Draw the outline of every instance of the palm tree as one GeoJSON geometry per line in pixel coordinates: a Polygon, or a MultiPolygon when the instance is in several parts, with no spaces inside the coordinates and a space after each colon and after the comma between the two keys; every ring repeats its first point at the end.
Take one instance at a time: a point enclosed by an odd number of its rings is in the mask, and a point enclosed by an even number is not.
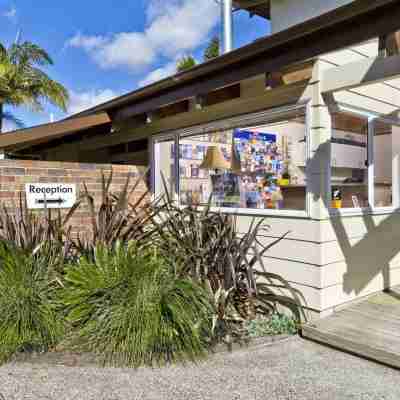
{"type": "Polygon", "coordinates": [[[220,40],[218,36],[214,36],[206,48],[204,52],[204,59],[205,61],[210,60],[219,56],[220,54],[220,40]]]}
{"type": "Polygon", "coordinates": [[[21,43],[14,43],[8,49],[0,43],[0,132],[2,132],[2,123],[3,119],[13,120],[18,126],[22,123],[9,113],[5,113],[4,108],[5,105],[18,106],[27,106],[33,110],[39,112],[43,110],[43,103],[48,102],[60,108],[61,110],[66,111],[69,96],[65,87],[59,83],[51,79],[41,68],[46,66],[53,65],[53,61],[45,50],[30,42],[25,42],[21,43]]]}
{"type": "Polygon", "coordinates": [[[181,72],[189,69],[193,67],[197,64],[196,61],[193,56],[189,55],[188,56],[184,56],[180,59],[178,60],[177,65],[177,72],[181,72]]]}

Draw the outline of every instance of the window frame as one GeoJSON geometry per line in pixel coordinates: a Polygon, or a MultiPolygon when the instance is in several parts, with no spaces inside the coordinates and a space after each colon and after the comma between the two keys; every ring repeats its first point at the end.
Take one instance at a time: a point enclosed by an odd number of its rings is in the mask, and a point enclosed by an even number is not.
{"type": "MultiPolygon", "coordinates": [[[[328,174],[327,179],[329,183],[329,190],[328,194],[329,198],[329,213],[331,217],[340,216],[357,216],[369,214],[375,215],[388,214],[400,212],[400,204],[399,185],[395,183],[399,181],[400,177],[392,163],[392,205],[381,207],[375,206],[375,180],[374,157],[374,137],[375,132],[374,127],[377,120],[393,125],[400,126],[400,119],[397,120],[384,115],[360,108],[348,105],[344,103],[337,103],[334,107],[330,107],[330,116],[332,119],[332,114],[338,112],[343,112],[353,114],[359,116],[366,117],[368,121],[367,152],[367,160],[368,168],[367,172],[368,176],[368,199],[369,207],[333,209],[331,205],[332,189],[335,185],[332,185],[331,176],[332,164],[332,151],[330,151],[328,174]]],[[[332,138],[333,129],[331,129],[331,136],[332,138]]]]}
{"type": "MultiPolygon", "coordinates": [[[[156,144],[161,140],[174,140],[175,148],[179,149],[180,139],[203,134],[210,133],[221,130],[240,128],[268,123],[276,120],[280,115],[284,116],[292,111],[304,110],[305,116],[305,138],[306,142],[305,149],[305,170],[306,176],[311,155],[310,147],[310,134],[311,102],[308,101],[286,106],[273,108],[240,116],[223,119],[204,124],[198,125],[192,127],[173,130],[152,136],[150,140],[151,178],[151,190],[154,197],[158,195],[155,191],[156,187],[155,185],[157,173],[156,167],[157,163],[156,144]]],[[[312,197],[309,189],[310,183],[309,179],[306,179],[305,192],[305,210],[288,210],[237,208],[218,207],[212,206],[210,211],[237,215],[286,217],[305,218],[310,218],[310,214],[312,197]]],[[[174,200],[181,206],[179,196],[180,191],[179,166],[179,151],[175,151],[175,156],[174,160],[176,177],[175,182],[174,200]]]]}

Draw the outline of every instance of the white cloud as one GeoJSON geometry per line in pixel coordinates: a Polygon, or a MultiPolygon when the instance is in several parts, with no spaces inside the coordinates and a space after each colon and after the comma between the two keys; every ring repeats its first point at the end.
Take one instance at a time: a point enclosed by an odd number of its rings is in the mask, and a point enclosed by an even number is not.
{"type": "Polygon", "coordinates": [[[17,15],[17,10],[15,6],[11,6],[8,10],[2,13],[2,16],[10,19],[14,19],[17,15]]]}
{"type": "Polygon", "coordinates": [[[73,114],[77,113],[95,106],[102,103],[106,102],[118,96],[118,93],[110,89],[104,89],[104,90],[78,91],[70,91],[70,103],[68,109],[68,113],[73,114]]]}
{"type": "Polygon", "coordinates": [[[141,87],[145,86],[173,75],[176,73],[176,67],[177,61],[172,61],[174,62],[169,63],[162,67],[156,69],[151,72],[137,84],[139,85],[137,86],[141,87]]]}
{"type": "Polygon", "coordinates": [[[123,32],[108,36],[86,36],[78,33],[67,42],[67,46],[84,49],[95,61],[99,65],[104,68],[111,68],[123,66],[135,70],[141,69],[149,66],[162,56],[174,59],[177,55],[194,49],[204,42],[210,32],[217,23],[219,18],[218,8],[214,0],[150,0],[147,11],[147,26],[143,32],[123,32]]]}
{"type": "Polygon", "coordinates": [[[94,55],[94,57],[98,63],[100,65],[104,68],[108,68],[122,66],[127,66],[137,69],[149,65],[155,61],[156,55],[153,48],[149,46],[145,36],[140,33],[132,32],[130,33],[120,33],[116,35],[105,45],[98,48],[94,55]]]}
{"type": "Polygon", "coordinates": [[[88,51],[102,46],[106,43],[106,39],[104,37],[98,36],[87,36],[83,35],[79,32],[67,42],[67,46],[76,47],[80,47],[88,51]]]}

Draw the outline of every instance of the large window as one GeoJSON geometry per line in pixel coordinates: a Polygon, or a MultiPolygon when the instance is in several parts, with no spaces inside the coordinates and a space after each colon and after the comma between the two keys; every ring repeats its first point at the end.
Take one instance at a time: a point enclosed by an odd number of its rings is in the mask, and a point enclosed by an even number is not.
{"type": "Polygon", "coordinates": [[[362,208],[368,206],[368,143],[368,133],[369,119],[365,116],[357,115],[346,112],[337,112],[332,115],[331,161],[332,204],[332,208],[362,208]]]}
{"type": "Polygon", "coordinates": [[[373,166],[374,182],[373,198],[372,201],[375,207],[389,207],[393,206],[393,163],[397,157],[395,157],[396,145],[394,140],[399,142],[400,138],[399,134],[400,132],[398,126],[380,119],[376,119],[372,121],[371,127],[373,132],[373,158],[371,161],[373,166]]]}
{"type": "Polygon", "coordinates": [[[196,204],[206,204],[211,198],[212,206],[226,208],[264,210],[306,210],[306,179],[305,174],[306,158],[306,118],[305,107],[300,107],[287,112],[274,113],[263,117],[265,122],[260,123],[261,117],[255,118],[254,123],[243,126],[232,127],[233,123],[226,123],[231,126],[218,129],[198,129],[203,133],[185,134],[177,134],[172,138],[155,141],[154,151],[156,191],[160,192],[159,176],[164,175],[170,186],[168,190],[175,191],[181,205],[196,204]],[[174,148],[178,145],[178,151],[174,148]]]}
{"type": "Polygon", "coordinates": [[[393,180],[395,164],[399,154],[397,143],[400,139],[396,133],[400,133],[400,129],[395,122],[364,113],[359,113],[347,110],[332,113],[331,166],[332,208],[341,209],[382,208],[395,206],[393,190],[393,180]]]}
{"type": "Polygon", "coordinates": [[[166,138],[162,138],[154,142],[154,171],[156,172],[154,175],[154,186],[155,192],[160,195],[168,193],[169,197],[175,199],[176,184],[175,157],[174,151],[175,147],[175,141],[174,137],[168,137],[166,138]]]}

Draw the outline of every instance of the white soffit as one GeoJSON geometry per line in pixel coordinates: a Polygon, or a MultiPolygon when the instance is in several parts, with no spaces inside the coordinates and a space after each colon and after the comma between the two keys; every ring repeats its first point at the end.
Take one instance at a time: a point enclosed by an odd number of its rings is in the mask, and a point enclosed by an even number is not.
{"type": "Polygon", "coordinates": [[[367,58],[378,57],[379,40],[377,39],[370,40],[372,41],[362,43],[358,45],[326,54],[320,57],[321,59],[330,63],[334,66],[339,66],[354,62],[367,58]]]}
{"type": "Polygon", "coordinates": [[[336,52],[328,54],[321,56],[321,59],[328,62],[332,64],[332,67],[339,66],[350,63],[365,59],[366,57],[363,55],[353,51],[350,49],[346,49],[344,50],[340,50],[336,52]]]}
{"type": "Polygon", "coordinates": [[[386,85],[387,84],[391,86],[399,89],[400,91],[400,78],[396,78],[394,79],[393,79],[386,81],[386,85]]]}
{"type": "Polygon", "coordinates": [[[374,57],[378,56],[379,48],[379,39],[375,39],[372,41],[361,44],[357,46],[353,46],[351,49],[356,52],[360,53],[365,56],[371,58],[369,57],[374,57]]]}
{"type": "Polygon", "coordinates": [[[390,85],[388,80],[387,84],[383,83],[377,83],[369,85],[358,87],[351,90],[351,92],[356,93],[373,98],[375,99],[391,105],[397,106],[397,108],[400,108],[400,89],[397,88],[390,85]]]}
{"type": "MultiPolygon", "coordinates": [[[[398,107],[381,101],[371,97],[356,93],[353,91],[345,91],[339,91],[334,93],[333,96],[336,102],[342,103],[356,108],[360,108],[374,112],[380,114],[388,114],[392,113],[400,108],[398,107]]],[[[371,93],[372,97],[375,94],[371,93]]]]}

